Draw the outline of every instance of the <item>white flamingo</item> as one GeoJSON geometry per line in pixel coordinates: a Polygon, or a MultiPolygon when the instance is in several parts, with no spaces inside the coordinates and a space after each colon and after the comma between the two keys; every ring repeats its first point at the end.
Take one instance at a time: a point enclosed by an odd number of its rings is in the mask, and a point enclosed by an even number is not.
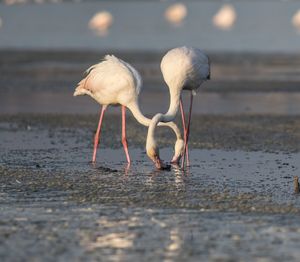
{"type": "MultiPolygon", "coordinates": [[[[122,141],[128,164],[131,161],[129,156],[126,135],[126,107],[130,110],[139,123],[145,126],[149,126],[151,119],[145,117],[141,112],[139,107],[138,98],[142,85],[142,80],[139,74],[131,65],[112,55],[106,55],[103,61],[90,67],[86,72],[85,78],[79,82],[73,96],[84,95],[89,95],[102,105],[102,108],[98,125],[94,140],[94,148],[92,162],[96,162],[96,155],[103,117],[108,105],[122,105],[122,141]]],[[[168,126],[173,129],[176,135],[175,151],[173,159],[178,162],[183,151],[183,147],[184,143],[179,129],[175,123],[172,122],[168,123],[161,123],[158,125],[168,126]]],[[[155,161],[157,166],[161,168],[165,168],[164,164],[156,159],[155,161]]]]}
{"type": "Polygon", "coordinates": [[[146,147],[147,155],[153,160],[160,161],[159,156],[159,151],[155,139],[155,131],[156,125],[160,122],[168,122],[174,120],[179,107],[181,108],[182,119],[184,131],[184,151],[182,159],[182,167],[184,167],[185,159],[187,152],[187,146],[189,137],[191,117],[193,97],[196,91],[204,81],[210,79],[210,65],[209,58],[200,50],[196,48],[189,48],[184,46],[170,50],[166,54],[162,59],[161,64],[161,70],[165,81],[169,88],[170,94],[170,105],[166,114],[158,114],[153,117],[150,125],[148,131],[146,147]],[[182,90],[187,90],[191,92],[190,101],[190,105],[188,117],[188,123],[186,126],[181,96],[182,90]]]}
{"type": "Polygon", "coordinates": [[[95,31],[98,35],[103,36],[105,36],[108,32],[110,27],[112,26],[114,18],[113,17],[111,13],[107,11],[101,11],[94,15],[89,22],[89,28],[90,28],[95,31]]]}

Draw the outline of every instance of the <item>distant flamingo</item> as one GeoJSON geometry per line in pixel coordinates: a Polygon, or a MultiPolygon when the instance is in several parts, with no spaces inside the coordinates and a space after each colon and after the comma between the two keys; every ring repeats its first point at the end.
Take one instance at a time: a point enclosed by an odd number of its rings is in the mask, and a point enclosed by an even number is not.
{"type": "MultiPolygon", "coordinates": [[[[128,150],[126,135],[126,107],[130,110],[139,123],[145,126],[149,126],[151,120],[145,117],[141,112],[139,107],[138,98],[142,85],[142,80],[139,74],[131,65],[112,55],[106,55],[103,61],[90,67],[86,72],[86,77],[80,81],[74,93],[74,96],[83,95],[89,95],[102,105],[98,127],[94,139],[94,148],[92,162],[96,162],[96,155],[103,117],[108,105],[116,105],[120,104],[122,107],[122,142],[128,163],[131,162],[128,150]]],[[[168,126],[173,129],[176,135],[175,151],[173,159],[178,162],[183,151],[183,147],[184,143],[179,129],[174,122],[168,123],[161,123],[158,125],[168,126]]],[[[157,165],[163,168],[164,164],[156,159],[157,165]]]]}
{"type": "Polygon", "coordinates": [[[185,159],[185,155],[187,154],[187,150],[190,128],[191,117],[193,97],[196,91],[204,81],[210,79],[210,64],[209,59],[203,52],[196,48],[181,47],[170,50],[162,59],[161,68],[164,79],[169,88],[170,94],[170,105],[167,114],[158,114],[153,117],[150,125],[148,131],[146,147],[147,154],[152,160],[157,159],[158,163],[160,161],[159,156],[159,150],[157,147],[155,139],[155,130],[157,123],[162,122],[173,121],[180,105],[181,110],[184,133],[184,151],[182,159],[182,167],[184,167],[185,159]],[[186,126],[181,96],[182,89],[191,91],[189,112],[188,117],[188,123],[186,126]]]}
{"type": "Polygon", "coordinates": [[[89,22],[89,28],[91,28],[96,34],[100,36],[104,36],[108,34],[109,28],[112,26],[113,22],[113,17],[111,13],[107,11],[101,11],[94,15],[89,22]]]}
{"type": "Polygon", "coordinates": [[[187,15],[187,7],[182,3],[176,3],[171,5],[166,9],[165,13],[165,17],[168,22],[176,26],[180,26],[187,15]]]}
{"type": "Polygon", "coordinates": [[[237,15],[235,9],[232,5],[228,4],[224,4],[221,8],[214,16],[212,20],[213,24],[218,28],[222,30],[229,30],[233,27],[235,22],[236,22],[237,15]]]}

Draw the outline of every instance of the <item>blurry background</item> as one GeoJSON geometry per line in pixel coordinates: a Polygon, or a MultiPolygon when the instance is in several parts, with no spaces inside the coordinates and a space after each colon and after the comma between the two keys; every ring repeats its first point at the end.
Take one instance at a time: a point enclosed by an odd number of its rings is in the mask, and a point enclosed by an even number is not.
{"type": "Polygon", "coordinates": [[[194,112],[223,114],[244,113],[300,114],[300,3],[296,1],[275,1],[271,0],[255,1],[246,0],[226,1],[187,1],[177,2],[169,0],[157,1],[112,0],[108,1],[12,0],[1,0],[0,8],[0,113],[38,112],[63,113],[96,113],[99,106],[88,98],[73,98],[72,93],[84,70],[101,59],[104,54],[112,53],[129,62],[140,71],[144,80],[144,88],[141,96],[142,110],[146,113],[151,114],[166,110],[169,104],[168,91],[164,86],[159,67],[161,58],[168,49],[183,45],[199,47],[208,53],[211,58],[211,80],[203,85],[203,92],[197,96],[197,105],[194,112]]]}

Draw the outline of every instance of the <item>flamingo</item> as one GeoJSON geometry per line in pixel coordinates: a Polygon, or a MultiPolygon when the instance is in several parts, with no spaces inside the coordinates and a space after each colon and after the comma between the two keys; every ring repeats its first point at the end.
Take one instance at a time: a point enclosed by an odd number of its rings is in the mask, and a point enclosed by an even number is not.
{"type": "MultiPolygon", "coordinates": [[[[103,61],[94,65],[87,69],[85,78],[80,81],[74,92],[74,96],[85,95],[89,95],[99,103],[102,107],[98,125],[94,140],[94,147],[92,161],[94,164],[96,161],[97,148],[99,141],[104,114],[109,105],[121,105],[122,111],[122,141],[128,165],[131,161],[128,150],[128,146],[126,136],[126,108],[128,108],[139,123],[145,126],[149,126],[151,119],[147,118],[141,113],[138,101],[138,97],[142,86],[142,80],[140,74],[128,63],[127,63],[113,55],[106,55],[103,61]]],[[[175,123],[171,122],[169,123],[159,123],[159,125],[170,127],[175,133],[177,139],[175,145],[175,152],[172,160],[179,162],[179,160],[183,151],[184,142],[182,138],[180,130],[175,123]]],[[[156,165],[162,168],[168,167],[156,158],[155,161],[156,165]]]]}
{"type": "Polygon", "coordinates": [[[113,17],[111,13],[107,11],[103,11],[96,13],[91,19],[89,22],[89,28],[95,31],[95,33],[99,35],[99,36],[103,36],[107,35],[108,32],[113,23],[113,17]]]}
{"type": "Polygon", "coordinates": [[[291,21],[293,25],[299,34],[300,32],[300,8],[293,16],[291,21]]]}
{"type": "Polygon", "coordinates": [[[165,81],[170,90],[170,105],[166,114],[162,114],[160,113],[154,116],[148,129],[146,148],[147,154],[151,160],[161,161],[159,157],[159,149],[157,148],[157,144],[155,140],[155,129],[158,122],[166,122],[174,120],[179,107],[181,108],[182,122],[184,130],[184,148],[182,160],[182,167],[184,167],[185,159],[187,152],[187,148],[190,130],[191,116],[192,111],[193,97],[196,93],[196,91],[204,81],[210,79],[210,64],[208,56],[198,49],[182,46],[184,47],[174,48],[166,53],[161,62],[161,70],[165,81]],[[183,89],[190,91],[190,104],[188,116],[188,122],[186,126],[181,95],[183,89]]]}
{"type": "Polygon", "coordinates": [[[165,12],[165,17],[168,22],[176,26],[180,26],[187,15],[187,8],[184,4],[180,3],[176,3],[169,6],[165,12]]]}
{"type": "Polygon", "coordinates": [[[233,27],[236,20],[237,15],[235,10],[233,6],[229,4],[224,4],[221,8],[215,15],[212,20],[213,24],[218,28],[222,30],[229,30],[233,27]]]}

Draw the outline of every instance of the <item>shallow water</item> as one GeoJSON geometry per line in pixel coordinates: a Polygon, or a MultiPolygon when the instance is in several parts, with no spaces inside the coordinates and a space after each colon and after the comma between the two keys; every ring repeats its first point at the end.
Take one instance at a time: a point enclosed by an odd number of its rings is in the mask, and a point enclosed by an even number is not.
{"type": "MultiPolygon", "coordinates": [[[[96,190],[94,195],[78,194],[81,200],[101,203],[106,194],[99,192],[99,187],[114,192],[106,197],[110,204],[126,203],[129,196],[133,193],[132,201],[146,206],[159,205],[177,207],[187,207],[205,209],[240,209],[244,211],[257,210],[255,201],[264,203],[270,201],[277,204],[300,206],[298,199],[293,193],[293,177],[299,174],[300,153],[274,153],[195,149],[190,151],[190,166],[184,170],[173,164],[171,171],[157,171],[145,154],[144,150],[130,148],[130,154],[134,163],[128,166],[122,149],[115,149],[103,148],[98,151],[98,163],[90,164],[92,149],[77,145],[71,148],[67,145],[51,145],[51,149],[46,149],[46,143],[41,142],[39,147],[17,147],[12,147],[8,150],[2,147],[1,165],[10,170],[24,169],[29,171],[41,173],[55,173],[64,180],[75,179],[76,183],[83,183],[85,188],[96,190]],[[225,208],[213,202],[209,203],[201,202],[201,194],[219,194],[221,199],[223,193],[230,198],[240,197],[250,201],[245,206],[241,205],[234,206],[229,200],[225,208]],[[184,193],[184,198],[181,194],[175,203],[171,198],[162,200],[154,192],[162,192],[166,190],[172,190],[171,194],[184,193]],[[144,191],[146,195],[154,198],[150,201],[143,196],[140,200],[134,195],[140,190],[144,191]],[[90,185],[90,179],[95,180],[96,185],[90,185]],[[89,181],[85,181],[86,175],[90,177],[89,181]],[[125,191],[118,189],[126,187],[125,191]],[[108,189],[112,187],[117,189],[108,189]]],[[[165,148],[161,150],[162,158],[168,161],[171,157],[171,148],[165,148]]],[[[19,178],[20,184],[27,176],[19,178]]],[[[260,204],[257,209],[265,209],[260,204]]],[[[77,190],[84,191],[79,186],[77,190]]]]}
{"type": "MultiPolygon", "coordinates": [[[[109,137],[104,134],[95,165],[90,164],[94,122],[85,117],[38,116],[27,115],[3,118],[0,122],[0,255],[3,261],[40,260],[56,261],[61,260],[92,261],[97,259],[109,261],[162,261],[203,260],[212,261],[263,260],[270,261],[298,261],[300,236],[299,228],[300,198],[293,193],[293,176],[299,174],[300,154],[292,150],[267,152],[242,150],[241,140],[236,141],[237,149],[206,149],[192,143],[190,152],[191,166],[184,171],[175,166],[169,171],[157,171],[147,157],[137,135],[129,144],[133,164],[127,168],[115,117],[107,116],[112,122],[109,137]]],[[[161,151],[162,158],[168,161],[173,152],[171,146],[164,146],[161,151]]],[[[246,117],[236,117],[229,128],[245,123],[246,117]]],[[[280,119],[269,119],[269,128],[274,129],[280,119]]],[[[133,122],[129,119],[128,134],[132,137],[133,122]]],[[[292,119],[293,126],[297,127],[297,118],[292,119]]],[[[270,149],[262,147],[258,139],[258,148],[270,149]]],[[[216,141],[220,134],[214,133],[216,141]]],[[[205,142],[207,135],[200,138],[205,142]]],[[[110,128],[109,123],[103,130],[110,128]]]]}
{"type": "Polygon", "coordinates": [[[262,1],[235,1],[231,3],[235,9],[237,19],[232,28],[224,31],[214,25],[212,19],[222,6],[222,1],[185,1],[188,13],[186,18],[180,26],[175,26],[168,23],[163,14],[171,2],[165,1],[82,1],[78,3],[68,3],[50,4],[6,5],[0,3],[1,15],[3,22],[0,32],[1,39],[0,48],[55,49],[64,49],[127,50],[161,50],[183,45],[198,46],[205,50],[212,51],[266,52],[298,53],[300,40],[298,31],[290,21],[299,8],[297,1],[289,1],[289,3],[282,1],[260,0],[262,1]],[[114,21],[108,33],[100,37],[88,28],[88,23],[95,13],[106,9],[113,15],[114,21]],[[252,19],[254,13],[257,19],[252,19]]]}
{"type": "MultiPolygon", "coordinates": [[[[242,92],[238,93],[232,92],[221,93],[205,92],[199,92],[194,99],[194,104],[193,113],[198,114],[266,114],[289,115],[300,115],[300,93],[286,92],[269,92],[265,93],[257,92],[242,92]]],[[[71,91],[66,92],[40,91],[36,91],[32,90],[27,92],[16,91],[12,92],[7,92],[0,97],[0,111],[5,114],[28,113],[53,113],[76,114],[93,114],[99,111],[99,105],[88,97],[78,97],[74,98],[71,91]]],[[[166,112],[168,108],[169,95],[166,88],[161,87],[160,90],[155,92],[147,90],[143,91],[140,97],[141,110],[145,113],[153,115],[159,112],[166,112]],[[155,100],[155,106],[152,105],[155,100]]],[[[120,107],[109,107],[109,112],[120,113],[120,107]]],[[[188,107],[189,103],[188,94],[184,94],[184,104],[188,107]]]]}
{"type": "MultiPolygon", "coordinates": [[[[40,116],[26,115],[18,117],[8,117],[11,121],[4,120],[0,121],[0,146],[1,150],[0,165],[4,168],[10,170],[25,170],[47,174],[55,173],[64,177],[87,175],[95,176],[99,173],[102,178],[109,174],[110,183],[123,183],[124,176],[130,185],[131,180],[141,185],[155,183],[156,180],[169,183],[176,187],[183,187],[192,191],[196,188],[212,187],[217,193],[226,191],[234,195],[250,193],[269,197],[277,203],[287,203],[296,199],[293,194],[293,177],[299,174],[300,154],[296,144],[286,145],[281,151],[281,145],[275,141],[277,136],[288,141],[293,139],[293,132],[297,132],[297,118],[290,118],[290,126],[286,126],[290,134],[271,134],[278,131],[277,122],[282,124],[281,118],[275,119],[267,124],[270,131],[261,131],[261,138],[257,139],[257,146],[254,151],[246,150],[247,140],[251,138],[246,136],[240,140],[236,139],[234,143],[219,140],[217,136],[225,136],[225,126],[219,134],[213,128],[215,145],[207,142],[208,138],[207,134],[196,136],[197,140],[201,139],[203,144],[194,144],[195,134],[201,134],[206,125],[205,121],[221,121],[213,118],[203,121],[196,121],[200,117],[195,116],[190,149],[190,165],[186,170],[182,170],[177,166],[173,164],[171,171],[157,171],[147,156],[144,149],[145,133],[146,129],[135,129],[137,124],[129,117],[128,122],[129,148],[132,161],[131,167],[127,165],[121,144],[118,125],[116,125],[116,116],[108,115],[102,131],[96,164],[91,165],[93,131],[89,128],[92,118],[80,117],[40,116]],[[273,137],[274,144],[264,143],[267,135],[273,137]],[[132,134],[132,130],[136,131],[140,135],[132,134]],[[210,149],[206,149],[208,144],[210,149]]],[[[168,162],[172,157],[172,142],[166,133],[162,133],[162,138],[159,138],[161,158],[168,162]]],[[[227,121],[227,128],[234,134],[234,127],[244,125],[247,130],[246,121],[247,117],[232,117],[231,124],[227,121]]],[[[249,121],[257,126],[256,120],[253,116],[249,121]]],[[[223,126],[222,122],[218,125],[223,126]]]]}
{"type": "MultiPolygon", "coordinates": [[[[219,114],[223,115],[240,114],[300,115],[299,75],[300,59],[298,55],[283,55],[233,54],[222,53],[224,54],[209,54],[212,62],[211,68],[212,80],[204,83],[194,99],[193,114],[219,114]]],[[[105,53],[85,51],[43,51],[1,51],[0,56],[0,88],[2,92],[0,98],[0,113],[5,114],[32,113],[43,114],[49,113],[66,114],[96,114],[99,110],[99,104],[89,97],[73,97],[74,88],[80,80],[85,69],[100,60],[105,53]]],[[[163,53],[157,52],[112,52],[119,57],[131,63],[141,74],[144,82],[142,91],[139,96],[142,113],[152,116],[159,112],[166,112],[169,104],[169,92],[164,83],[159,65],[163,53]]],[[[188,108],[189,98],[189,92],[183,92],[184,103],[188,108]]],[[[109,107],[109,112],[120,113],[120,108],[109,107]]]]}
{"type": "Polygon", "coordinates": [[[44,202],[42,207],[38,205],[25,208],[17,208],[18,215],[10,208],[1,208],[2,215],[0,228],[2,232],[0,252],[4,260],[20,260],[25,257],[30,259],[65,260],[88,261],[100,260],[111,261],[159,261],[163,260],[178,261],[185,259],[192,261],[204,260],[209,261],[244,261],[248,260],[257,261],[297,261],[299,256],[298,246],[299,242],[299,222],[297,216],[273,215],[256,215],[251,214],[203,212],[198,210],[172,209],[123,208],[94,205],[73,206],[68,203],[62,204],[59,208],[44,202]]]}

